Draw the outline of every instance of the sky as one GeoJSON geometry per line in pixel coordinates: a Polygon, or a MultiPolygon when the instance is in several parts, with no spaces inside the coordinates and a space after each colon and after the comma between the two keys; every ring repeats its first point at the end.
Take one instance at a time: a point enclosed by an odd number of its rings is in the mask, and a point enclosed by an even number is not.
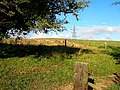
{"type": "MultiPolygon", "coordinates": [[[[75,37],[76,39],[89,40],[111,40],[120,41],[120,5],[113,5],[111,4],[117,0],[90,0],[90,2],[89,6],[82,11],[79,12],[79,20],[77,21],[75,17],[73,15],[69,15],[68,14],[67,19],[69,22],[67,25],[63,25],[68,29],[65,31],[61,32],[57,34],[55,32],[51,32],[47,34],[41,33],[35,34],[34,35],[32,31],[28,36],[30,38],[68,38],[72,39],[73,33],[73,27],[75,24],[76,37],[75,37]]],[[[57,18],[61,18],[63,16],[61,16],[57,18]]]]}

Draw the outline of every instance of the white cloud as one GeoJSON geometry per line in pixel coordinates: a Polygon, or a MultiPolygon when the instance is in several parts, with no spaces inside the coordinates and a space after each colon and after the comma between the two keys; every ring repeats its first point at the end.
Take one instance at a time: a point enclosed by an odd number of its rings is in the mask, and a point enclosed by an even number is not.
{"type": "Polygon", "coordinates": [[[103,25],[104,25],[108,24],[105,22],[100,23],[103,25]]]}
{"type": "MultiPolygon", "coordinates": [[[[88,31],[89,32],[93,32],[91,33],[95,32],[97,34],[108,32],[107,33],[115,32],[120,33],[120,26],[95,26],[93,27],[87,27],[88,31]]],[[[86,28],[85,26],[84,28],[86,28]]]]}
{"type": "Polygon", "coordinates": [[[107,40],[112,39],[112,36],[110,34],[106,34],[105,39],[109,39],[107,40]]]}
{"type": "Polygon", "coordinates": [[[55,32],[53,33],[44,34],[47,35],[44,37],[49,38],[70,38],[71,34],[70,32],[66,33],[62,32],[57,34],[55,32]]]}
{"type": "MultiPolygon", "coordinates": [[[[107,39],[109,38],[109,39],[113,38],[111,36],[111,34],[115,33],[120,34],[120,26],[94,26],[92,27],[78,27],[78,31],[77,32],[80,38],[83,39],[97,39],[95,38],[99,35],[103,36],[101,35],[104,34],[108,34],[103,38],[107,39]]],[[[100,37],[102,38],[104,37],[100,37]]]]}
{"type": "Polygon", "coordinates": [[[30,38],[46,38],[46,34],[42,33],[36,33],[38,34],[34,34],[33,37],[30,38]]]}
{"type": "Polygon", "coordinates": [[[36,33],[32,31],[33,32],[30,32],[27,36],[27,38],[46,38],[48,36],[44,33],[36,32],[38,33],[36,33]]]}
{"type": "MultiPolygon", "coordinates": [[[[77,26],[76,29],[77,38],[82,39],[91,39],[89,40],[94,39],[98,39],[102,40],[100,39],[109,40],[110,39],[111,40],[115,38],[113,38],[113,34],[115,34],[115,33],[120,35],[120,26],[99,26],[85,27],[81,27],[77,26]]],[[[45,33],[40,33],[40,32],[37,34],[32,34],[34,33],[30,34],[30,38],[71,38],[73,33],[72,34],[72,30],[70,31],[62,32],[58,34],[54,33],[44,34],[45,33]]],[[[120,38],[119,39],[120,41],[120,38]]]]}

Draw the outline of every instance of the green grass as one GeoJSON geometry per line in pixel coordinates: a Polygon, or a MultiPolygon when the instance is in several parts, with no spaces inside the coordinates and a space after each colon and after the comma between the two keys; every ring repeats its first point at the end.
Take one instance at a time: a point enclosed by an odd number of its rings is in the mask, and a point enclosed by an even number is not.
{"type": "Polygon", "coordinates": [[[117,68],[118,68],[120,67],[116,65],[115,62],[115,61],[111,56],[103,54],[86,54],[81,57],[80,58],[82,62],[85,62],[89,64],[90,73],[94,74],[94,76],[104,76],[113,74],[113,72],[117,72],[117,68]]]}
{"type": "Polygon", "coordinates": [[[48,60],[48,58],[34,58],[34,56],[27,56],[29,57],[18,58],[18,57],[6,59],[2,59],[2,61],[0,61],[0,64],[2,68],[0,69],[1,77],[0,82],[1,80],[1,88],[6,89],[20,89],[20,90],[32,88],[34,89],[35,88],[34,83],[38,89],[38,90],[42,90],[43,88],[47,88],[51,86],[54,87],[62,85],[71,81],[72,75],[72,71],[70,66],[68,66],[66,65],[68,64],[70,65],[70,62],[66,62],[65,60],[61,61],[63,60],[58,61],[56,58],[51,58],[51,56],[48,60]]]}
{"type": "Polygon", "coordinates": [[[119,47],[120,43],[120,41],[106,41],[92,40],[71,40],[71,41],[76,43],[79,44],[91,46],[101,48],[105,48],[105,43],[107,43],[107,47],[111,46],[114,47],[119,47]]]}
{"type": "Polygon", "coordinates": [[[120,90],[120,83],[116,83],[118,84],[115,84],[108,88],[110,89],[107,90],[120,90]]]}
{"type": "MultiPolygon", "coordinates": [[[[107,53],[103,51],[93,51],[80,48],[69,47],[65,48],[64,46],[58,46],[32,45],[20,45],[4,44],[0,43],[0,89],[5,90],[31,90],[41,90],[45,89],[46,90],[52,88],[58,87],[63,85],[68,84],[73,82],[73,70],[74,62],[78,61],[80,62],[84,62],[88,63],[89,67],[89,73],[94,77],[96,82],[97,82],[96,78],[99,77],[99,78],[108,77],[109,75],[113,75],[113,73],[117,73],[120,72],[120,63],[116,64],[116,62],[120,62],[117,60],[120,58],[119,53],[119,44],[117,41],[118,45],[114,46],[110,45],[108,46],[112,48],[107,48],[107,53]]],[[[84,42],[83,46],[86,43],[84,42]]]]}

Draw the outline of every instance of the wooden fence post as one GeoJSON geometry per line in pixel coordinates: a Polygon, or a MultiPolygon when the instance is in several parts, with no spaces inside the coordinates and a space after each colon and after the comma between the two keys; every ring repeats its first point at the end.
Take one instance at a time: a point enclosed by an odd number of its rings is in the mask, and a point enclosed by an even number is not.
{"type": "Polygon", "coordinates": [[[67,40],[65,38],[65,47],[67,47],[67,40]]]}
{"type": "Polygon", "coordinates": [[[104,46],[106,50],[107,47],[107,42],[104,42],[104,46]]]}
{"type": "Polygon", "coordinates": [[[79,62],[75,62],[74,67],[74,88],[73,86],[74,89],[72,90],[88,90],[88,64],[86,63],[79,62]]]}

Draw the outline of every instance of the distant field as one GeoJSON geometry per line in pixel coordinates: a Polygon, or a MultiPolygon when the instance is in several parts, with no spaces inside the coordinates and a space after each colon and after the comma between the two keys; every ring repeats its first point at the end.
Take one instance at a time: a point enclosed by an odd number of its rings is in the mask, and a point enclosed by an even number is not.
{"type": "MultiPolygon", "coordinates": [[[[55,88],[59,88],[60,86],[64,86],[73,83],[73,66],[74,62],[78,61],[81,62],[85,62],[89,64],[89,72],[91,76],[95,78],[95,83],[97,83],[104,79],[105,80],[109,79],[110,78],[108,77],[113,75],[113,73],[120,74],[120,42],[118,41],[110,41],[80,40],[72,40],[68,39],[67,42],[67,47],[65,47],[65,43],[64,39],[24,39],[16,41],[15,39],[6,39],[1,41],[0,46],[0,90],[55,90],[55,88]]],[[[119,87],[119,85],[116,86],[119,87]]]]}

